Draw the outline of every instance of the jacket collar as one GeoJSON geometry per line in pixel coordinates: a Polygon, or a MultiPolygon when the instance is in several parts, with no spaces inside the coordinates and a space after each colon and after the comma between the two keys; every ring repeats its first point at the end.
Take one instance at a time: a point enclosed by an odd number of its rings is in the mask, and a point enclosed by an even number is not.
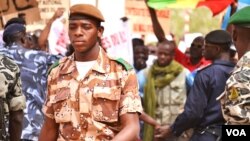
{"type": "Polygon", "coordinates": [[[218,59],[214,61],[213,64],[217,64],[226,66],[230,66],[234,67],[236,65],[232,62],[230,61],[220,60],[218,59]]]}
{"type": "MultiPolygon", "coordinates": [[[[98,58],[97,57],[96,62],[92,68],[92,70],[94,70],[100,73],[104,73],[110,71],[109,57],[108,56],[106,52],[100,47],[98,58]]],[[[61,59],[59,64],[63,64],[62,63],[64,64],[62,65],[60,71],[61,69],[60,74],[67,74],[77,72],[76,64],[74,60],[74,54],[70,55],[72,56],[66,57],[65,57],[61,59]]]]}

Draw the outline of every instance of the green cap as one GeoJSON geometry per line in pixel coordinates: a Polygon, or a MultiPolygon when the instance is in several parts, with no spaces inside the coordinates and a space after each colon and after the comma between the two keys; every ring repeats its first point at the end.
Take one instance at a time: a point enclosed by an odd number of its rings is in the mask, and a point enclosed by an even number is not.
{"type": "Polygon", "coordinates": [[[232,24],[241,26],[245,27],[250,28],[250,6],[246,6],[235,13],[230,17],[229,24],[232,24]]]}

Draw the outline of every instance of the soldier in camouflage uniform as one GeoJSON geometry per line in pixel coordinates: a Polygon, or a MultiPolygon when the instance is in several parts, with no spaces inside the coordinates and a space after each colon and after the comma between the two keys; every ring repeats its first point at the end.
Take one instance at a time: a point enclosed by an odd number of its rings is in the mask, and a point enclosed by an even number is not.
{"type": "Polygon", "coordinates": [[[138,113],[142,113],[142,108],[140,98],[138,92],[138,85],[135,73],[132,67],[122,59],[111,59],[99,45],[98,41],[100,40],[104,29],[100,24],[104,19],[100,11],[92,5],[84,4],[80,4],[70,7],[69,26],[69,36],[73,47],[75,51],[72,55],[63,58],[56,64],[49,74],[48,83],[48,94],[43,110],[46,116],[44,124],[39,139],[41,141],[54,140],[61,141],[78,141],[82,140],[89,141],[99,141],[112,140],[123,141],[121,140],[131,141],[136,139],[139,133],[139,120],[138,113]]]}
{"type": "Polygon", "coordinates": [[[1,102],[4,101],[4,102],[0,104],[2,109],[4,106],[4,111],[1,111],[1,119],[0,132],[1,130],[0,136],[0,140],[4,140],[5,141],[4,136],[8,135],[9,133],[10,141],[19,141],[21,135],[22,129],[23,111],[25,107],[25,98],[23,94],[22,93],[20,75],[20,71],[17,65],[10,59],[2,55],[0,55],[0,92],[1,102]],[[4,123],[6,127],[8,126],[9,132],[5,135],[4,123]],[[9,126],[6,123],[6,121],[4,121],[4,117],[7,118],[8,123],[9,121],[9,126]],[[4,113],[5,115],[2,114],[4,113]]]}
{"type": "Polygon", "coordinates": [[[233,14],[228,23],[234,25],[233,34],[233,38],[238,54],[239,60],[230,77],[227,81],[225,90],[220,97],[217,98],[221,100],[221,102],[223,115],[228,124],[244,124],[249,125],[250,123],[249,101],[250,93],[250,64],[250,35],[249,37],[250,31],[250,5],[233,14]]]}

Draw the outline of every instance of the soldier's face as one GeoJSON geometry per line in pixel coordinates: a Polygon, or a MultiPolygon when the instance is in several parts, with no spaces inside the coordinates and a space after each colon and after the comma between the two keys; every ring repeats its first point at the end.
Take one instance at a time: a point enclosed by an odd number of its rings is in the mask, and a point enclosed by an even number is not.
{"type": "Polygon", "coordinates": [[[95,46],[98,41],[98,38],[101,38],[103,32],[103,28],[99,26],[97,26],[97,22],[91,19],[85,18],[84,19],[72,20],[69,21],[69,30],[68,32],[70,41],[76,52],[78,52],[82,53],[86,52],[95,46]]]}
{"type": "Polygon", "coordinates": [[[246,38],[249,37],[250,29],[245,28],[238,26],[234,26],[233,29],[232,35],[233,41],[237,51],[238,55],[239,59],[240,58],[244,55],[247,50],[247,46],[245,41],[250,39],[246,38]]]}

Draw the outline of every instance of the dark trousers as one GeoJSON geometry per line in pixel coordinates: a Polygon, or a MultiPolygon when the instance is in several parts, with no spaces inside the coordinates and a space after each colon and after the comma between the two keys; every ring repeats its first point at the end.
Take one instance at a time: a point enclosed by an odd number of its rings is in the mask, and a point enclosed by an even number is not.
{"type": "Polygon", "coordinates": [[[214,135],[210,133],[205,132],[202,134],[195,132],[194,132],[192,137],[191,137],[190,141],[216,141],[218,136],[214,135]]]}

